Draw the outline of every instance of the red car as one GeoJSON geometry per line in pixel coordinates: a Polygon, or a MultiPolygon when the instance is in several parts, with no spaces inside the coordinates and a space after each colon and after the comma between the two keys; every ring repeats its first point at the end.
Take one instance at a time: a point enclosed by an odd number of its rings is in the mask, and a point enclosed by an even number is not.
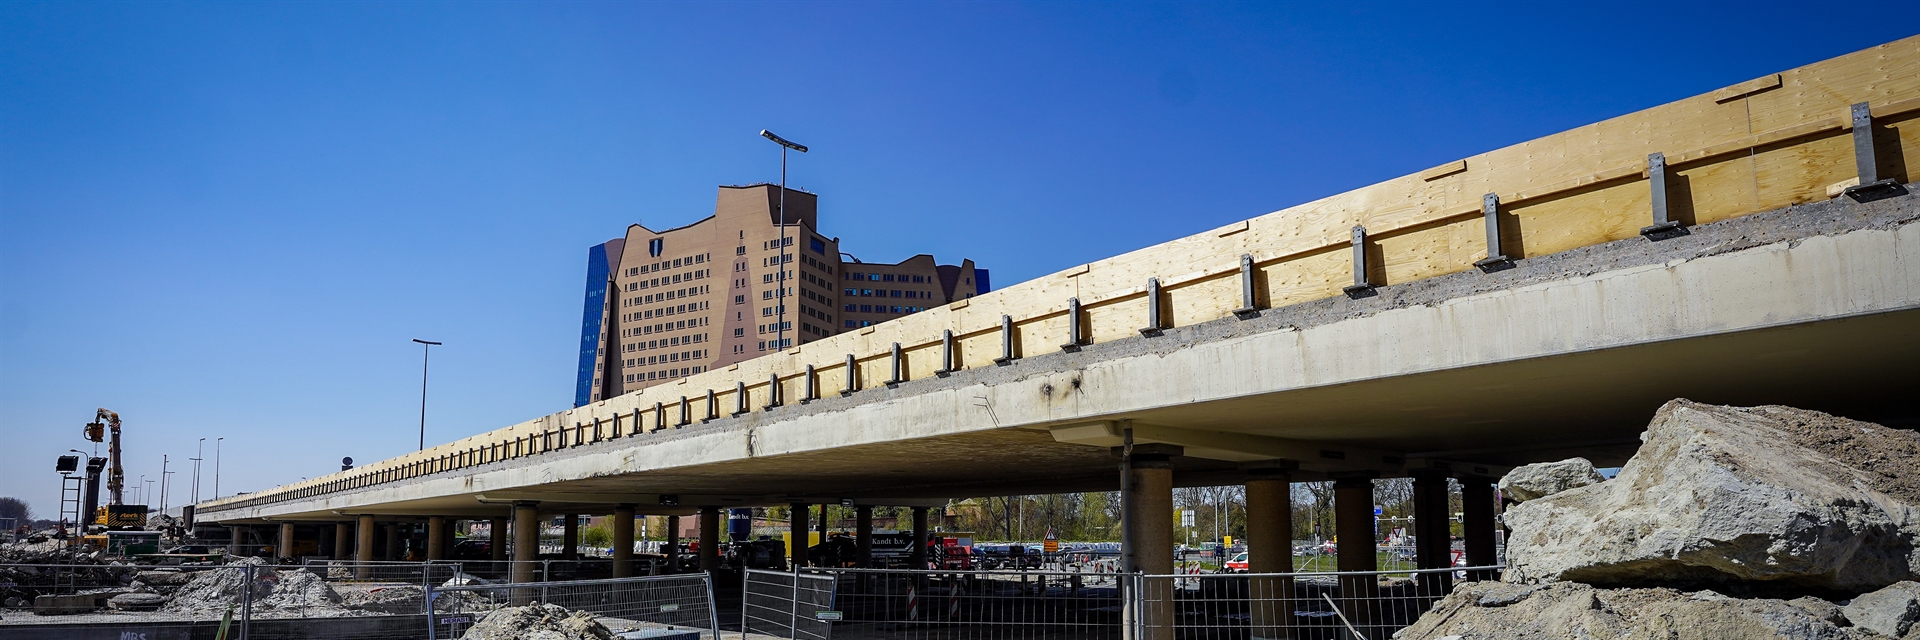
{"type": "Polygon", "coordinates": [[[1249,571],[1248,554],[1243,552],[1236,555],[1224,564],[1224,570],[1228,572],[1237,573],[1245,573],[1249,571]]]}

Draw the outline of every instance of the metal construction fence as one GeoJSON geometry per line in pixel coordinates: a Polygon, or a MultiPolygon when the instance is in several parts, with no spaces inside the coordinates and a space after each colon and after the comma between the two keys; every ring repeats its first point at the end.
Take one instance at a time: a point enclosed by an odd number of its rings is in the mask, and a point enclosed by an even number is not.
{"type": "Polygon", "coordinates": [[[427,598],[435,604],[428,613],[427,639],[458,638],[489,613],[502,607],[541,603],[591,613],[600,623],[616,633],[672,628],[705,630],[717,639],[720,630],[711,577],[703,572],[692,574],[514,584],[450,584],[429,588],[427,598]]]}
{"type": "Polygon", "coordinates": [[[798,572],[794,573],[748,569],[743,576],[741,627],[743,640],[751,633],[782,638],[826,640],[835,621],[840,618],[840,613],[833,610],[836,592],[835,578],[831,575],[814,572],[798,572]]]}
{"type": "Polygon", "coordinates": [[[1157,575],[1040,571],[928,571],[865,569],[802,569],[796,573],[749,571],[746,577],[742,629],[749,634],[798,639],[824,639],[830,636],[970,640],[1084,638],[1095,639],[1186,640],[1285,638],[1296,640],[1384,639],[1411,624],[1451,590],[1454,581],[1495,579],[1501,566],[1378,571],[1269,574],[1230,573],[1157,575]]]}

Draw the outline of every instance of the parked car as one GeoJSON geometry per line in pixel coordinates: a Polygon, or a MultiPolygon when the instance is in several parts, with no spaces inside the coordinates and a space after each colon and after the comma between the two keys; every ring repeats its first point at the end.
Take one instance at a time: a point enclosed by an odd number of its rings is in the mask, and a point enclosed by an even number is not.
{"type": "Polygon", "coordinates": [[[1243,552],[1234,556],[1225,563],[1223,568],[1226,572],[1235,573],[1245,573],[1249,571],[1248,557],[1248,553],[1243,552]]]}

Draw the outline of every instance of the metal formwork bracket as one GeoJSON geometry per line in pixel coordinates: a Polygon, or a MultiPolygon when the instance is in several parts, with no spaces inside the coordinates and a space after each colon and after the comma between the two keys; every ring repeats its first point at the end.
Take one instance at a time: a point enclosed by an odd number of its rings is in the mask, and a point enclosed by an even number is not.
{"type": "Polygon", "coordinates": [[[1002,348],[1000,357],[994,359],[993,362],[1000,365],[1008,364],[1015,360],[1014,345],[1014,324],[1010,315],[1003,314],[1001,321],[1001,328],[1002,348]]]}
{"type": "Polygon", "coordinates": [[[780,378],[777,373],[770,374],[768,399],[767,403],[762,409],[769,410],[782,406],[780,378]]]}
{"type": "Polygon", "coordinates": [[[1867,202],[1906,194],[1906,189],[1896,179],[1879,179],[1873,135],[1873,121],[1869,103],[1863,102],[1851,105],[1851,119],[1858,184],[1844,190],[1844,194],[1858,202],[1867,202]]]}
{"type": "Polygon", "coordinates": [[[750,401],[746,386],[743,380],[736,382],[736,407],[733,413],[736,416],[750,412],[750,401]]]}
{"type": "Polygon", "coordinates": [[[679,420],[675,427],[685,426],[692,423],[691,408],[689,397],[684,395],[680,397],[679,416],[679,420]]]}
{"type": "Polygon", "coordinates": [[[719,417],[717,398],[716,392],[712,389],[706,390],[706,415],[705,420],[712,420],[719,417]]]}
{"type": "Polygon", "coordinates": [[[1082,313],[1081,304],[1077,297],[1069,298],[1067,314],[1068,326],[1068,341],[1061,345],[1062,350],[1069,351],[1077,350],[1083,344],[1081,320],[1082,313]]]}
{"type": "Polygon", "coordinates": [[[664,416],[664,404],[657,401],[653,410],[655,421],[654,431],[662,430],[666,428],[666,424],[664,416]]]}
{"type": "Polygon", "coordinates": [[[1667,184],[1667,164],[1663,153],[1657,152],[1649,155],[1647,161],[1647,173],[1650,185],[1651,208],[1653,224],[1641,229],[1639,234],[1652,240],[1660,240],[1674,236],[1681,227],[1680,223],[1669,218],[1669,202],[1667,184]]]}
{"type": "Polygon", "coordinates": [[[1242,303],[1241,307],[1233,310],[1234,314],[1242,319],[1253,317],[1258,314],[1256,281],[1257,273],[1254,260],[1251,254],[1243,254],[1240,258],[1240,275],[1242,303]]]}
{"type": "Polygon", "coordinates": [[[804,395],[799,401],[804,404],[819,398],[819,394],[817,386],[817,375],[814,365],[809,364],[805,367],[804,380],[804,395]]]}
{"type": "Polygon", "coordinates": [[[845,380],[845,385],[841,392],[843,396],[853,394],[858,388],[858,370],[856,357],[852,354],[847,354],[845,360],[845,367],[846,371],[845,380]]]}
{"type": "Polygon", "coordinates": [[[1510,267],[1512,260],[1503,253],[1501,245],[1501,230],[1498,217],[1499,197],[1496,193],[1488,193],[1483,196],[1483,210],[1484,224],[1487,241],[1487,258],[1472,263],[1486,273],[1510,267]]]}
{"type": "Polygon", "coordinates": [[[1367,234],[1364,226],[1357,225],[1352,228],[1351,236],[1354,284],[1343,288],[1343,292],[1352,298],[1364,297],[1372,294],[1374,286],[1368,279],[1366,263],[1367,258],[1365,245],[1367,234]]]}
{"type": "Polygon", "coordinates": [[[1158,335],[1162,332],[1164,327],[1161,315],[1161,302],[1162,294],[1160,280],[1156,277],[1148,280],[1146,298],[1147,308],[1147,325],[1139,330],[1141,334],[1149,336],[1158,335]]]}
{"type": "Polygon", "coordinates": [[[891,378],[884,383],[888,385],[895,385],[905,381],[903,374],[903,355],[901,347],[898,342],[893,342],[890,351],[891,371],[891,378]]]}
{"type": "Polygon", "coordinates": [[[941,376],[946,376],[956,369],[954,364],[955,358],[953,334],[951,330],[943,330],[942,337],[942,354],[940,367],[936,369],[935,374],[941,376]]]}

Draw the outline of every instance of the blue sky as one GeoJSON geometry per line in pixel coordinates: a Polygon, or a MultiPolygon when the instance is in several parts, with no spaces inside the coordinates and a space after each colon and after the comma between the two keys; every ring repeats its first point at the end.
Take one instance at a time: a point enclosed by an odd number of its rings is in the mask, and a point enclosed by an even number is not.
{"type": "MultiPolygon", "coordinates": [[[[12,3],[0,4],[0,435],[0,494],[27,498],[42,515],[58,511],[54,456],[81,445],[80,426],[102,405],[125,417],[131,485],[209,437],[202,495],[212,495],[212,438],[223,437],[221,491],[252,490],[333,471],[342,455],[372,461],[416,446],[421,355],[413,337],[445,341],[434,353],[427,440],[440,442],[570,407],[586,249],[637,222],[665,228],[710,215],[716,186],[778,179],[777,149],[755,134],[766,127],[814,148],[793,160],[790,184],[821,193],[823,228],[862,259],[894,261],[925,251],[946,262],[975,258],[1000,286],[1489,150],[1914,34],[1909,20],[1841,20],[1830,3],[1515,3],[1286,4],[858,3],[12,3]]],[[[1849,4],[1845,15],[1898,16],[1911,4],[1849,4]]],[[[190,491],[179,473],[173,503],[190,491]]]]}

